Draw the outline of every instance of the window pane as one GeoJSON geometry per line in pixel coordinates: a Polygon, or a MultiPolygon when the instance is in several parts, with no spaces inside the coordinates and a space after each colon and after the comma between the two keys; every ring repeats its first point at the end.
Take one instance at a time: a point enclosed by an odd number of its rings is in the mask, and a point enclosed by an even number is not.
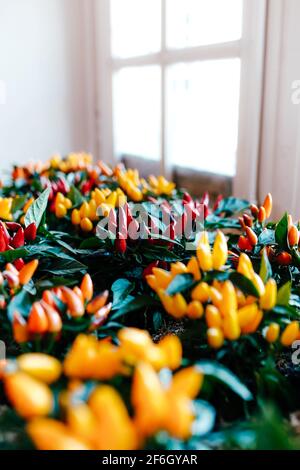
{"type": "Polygon", "coordinates": [[[241,38],[242,22],[242,8],[243,0],[167,0],[167,46],[171,48],[181,48],[189,46],[205,45],[230,41],[241,38]]]}
{"type": "Polygon", "coordinates": [[[161,44],[161,0],[110,0],[111,7],[112,49],[112,56],[123,58],[142,55],[159,51],[161,44]]]}
{"type": "Polygon", "coordinates": [[[168,158],[171,163],[221,174],[235,175],[238,125],[239,91],[240,77],[240,59],[199,62],[190,64],[180,64],[169,67],[167,72],[167,146],[168,158]]]}
{"type": "Polygon", "coordinates": [[[161,71],[159,66],[146,66],[142,67],[130,67],[122,69],[115,73],[113,85],[114,117],[114,142],[115,150],[118,156],[126,154],[155,159],[160,159],[160,145],[161,107],[160,103],[161,91],[161,71]]]}

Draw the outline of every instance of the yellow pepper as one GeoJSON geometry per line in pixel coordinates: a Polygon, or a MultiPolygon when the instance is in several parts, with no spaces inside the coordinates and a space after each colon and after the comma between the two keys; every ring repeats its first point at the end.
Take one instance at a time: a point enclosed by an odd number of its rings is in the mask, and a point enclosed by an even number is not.
{"type": "Polygon", "coordinates": [[[72,212],[71,217],[71,221],[73,225],[80,225],[81,219],[80,213],[78,209],[74,209],[72,212]]]}
{"type": "Polygon", "coordinates": [[[63,218],[65,217],[67,213],[67,209],[64,204],[60,203],[55,206],[55,214],[57,218],[63,218]]]}
{"type": "Polygon", "coordinates": [[[92,231],[93,229],[93,224],[91,220],[87,217],[85,217],[81,219],[80,226],[83,231],[87,233],[92,231]]]}
{"type": "Polygon", "coordinates": [[[187,272],[193,275],[195,281],[199,281],[201,278],[201,274],[198,263],[197,259],[194,255],[189,261],[187,265],[187,272]]]}
{"type": "Polygon", "coordinates": [[[193,320],[199,319],[203,316],[204,312],[204,309],[202,303],[197,300],[194,300],[188,304],[187,311],[187,316],[191,319],[195,319],[193,320]]]}
{"type": "Polygon", "coordinates": [[[274,279],[269,279],[265,287],[265,291],[264,295],[260,298],[260,307],[265,310],[271,310],[275,307],[277,299],[277,285],[274,279]]]}
{"type": "Polygon", "coordinates": [[[240,337],[241,331],[237,314],[236,310],[231,312],[232,313],[228,313],[224,319],[223,324],[223,330],[225,338],[226,338],[232,341],[236,340],[240,337]]]}
{"type": "Polygon", "coordinates": [[[221,328],[223,323],[222,318],[220,312],[216,306],[212,305],[207,305],[206,310],[205,317],[208,328],[221,328]]]}
{"type": "Polygon", "coordinates": [[[164,352],[165,356],[165,367],[172,369],[170,370],[175,370],[180,367],[182,359],[182,347],[181,342],[178,337],[179,336],[173,335],[166,336],[159,342],[158,347],[164,352]]]}
{"type": "Polygon", "coordinates": [[[38,450],[91,450],[91,447],[85,442],[74,435],[67,426],[60,422],[55,420],[39,418],[32,421],[26,427],[28,435],[29,435],[38,450]]]}
{"type": "Polygon", "coordinates": [[[135,412],[135,422],[141,434],[145,436],[151,436],[163,428],[168,410],[168,401],[166,393],[163,389],[158,377],[151,365],[146,363],[140,363],[136,368],[134,374],[131,395],[132,402],[135,412]]]}
{"type": "Polygon", "coordinates": [[[212,255],[213,261],[213,267],[215,270],[219,270],[226,264],[228,256],[228,251],[227,242],[224,234],[220,231],[218,231],[214,244],[212,255]]]}
{"type": "Polygon", "coordinates": [[[21,355],[17,359],[17,363],[20,370],[39,380],[48,384],[50,384],[58,380],[60,376],[62,371],[62,367],[60,362],[55,358],[45,354],[39,353],[29,353],[21,355]]]}
{"type": "Polygon", "coordinates": [[[282,334],[280,340],[282,345],[286,347],[291,346],[293,343],[297,338],[299,334],[299,325],[298,321],[294,321],[287,325],[282,334]]]}
{"type": "Polygon", "coordinates": [[[168,401],[168,410],[169,410],[167,418],[166,418],[164,427],[168,432],[172,436],[177,439],[186,440],[191,436],[192,432],[192,425],[195,417],[194,415],[192,403],[190,399],[183,395],[175,395],[169,392],[168,401]]]}
{"type": "Polygon", "coordinates": [[[200,267],[202,271],[206,272],[212,270],[213,266],[213,260],[211,250],[209,245],[207,244],[201,243],[198,245],[197,252],[196,251],[199,264],[200,267]]]}
{"type": "Polygon", "coordinates": [[[280,333],[280,326],[276,323],[271,323],[267,328],[265,332],[265,336],[266,340],[270,343],[273,343],[277,341],[280,333]]]}
{"type": "Polygon", "coordinates": [[[256,303],[249,305],[247,305],[238,310],[238,318],[239,324],[242,329],[254,321],[257,315],[258,311],[258,307],[256,303]]]}
{"type": "Polygon", "coordinates": [[[200,282],[192,291],[191,296],[193,300],[198,300],[199,302],[206,303],[208,300],[210,296],[210,287],[207,283],[203,282],[200,282]]]}
{"type": "Polygon", "coordinates": [[[13,199],[11,198],[0,198],[0,219],[2,219],[10,221],[12,220],[12,212],[11,214],[13,199]]]}
{"type": "Polygon", "coordinates": [[[182,274],[188,272],[187,267],[186,265],[181,262],[171,263],[171,273],[173,277],[174,277],[179,274],[182,274]]]}
{"type": "Polygon", "coordinates": [[[237,272],[241,274],[242,274],[249,279],[250,279],[253,277],[254,271],[252,263],[249,257],[244,253],[242,253],[239,258],[239,264],[238,262],[237,272]]]}
{"type": "Polygon", "coordinates": [[[191,367],[185,368],[176,373],[173,378],[170,390],[172,393],[186,396],[191,399],[195,399],[199,393],[203,382],[203,375],[196,367],[192,366],[191,367]]]}
{"type": "Polygon", "coordinates": [[[164,289],[166,289],[172,280],[172,276],[170,272],[167,271],[160,268],[154,267],[152,271],[156,279],[158,287],[164,289]]]}
{"type": "Polygon", "coordinates": [[[223,331],[219,328],[209,328],[207,331],[207,337],[208,343],[212,348],[217,349],[221,348],[224,342],[224,338],[223,331]]]}
{"type": "Polygon", "coordinates": [[[124,403],[120,395],[113,387],[107,385],[103,385],[96,388],[93,392],[89,400],[89,405],[91,409],[96,417],[99,424],[95,438],[97,450],[134,450],[138,447],[137,434],[124,403]]]}
{"type": "Polygon", "coordinates": [[[256,316],[253,320],[244,327],[242,329],[242,333],[245,334],[251,334],[256,332],[263,318],[263,311],[258,309],[256,316]]]}
{"type": "Polygon", "coordinates": [[[237,309],[237,301],[236,292],[234,287],[231,281],[226,281],[223,286],[222,289],[222,301],[220,305],[220,310],[221,312],[224,316],[236,313],[237,309]]]}
{"type": "Polygon", "coordinates": [[[81,218],[89,218],[90,216],[90,207],[88,202],[86,200],[81,206],[80,210],[80,214],[81,218]]]}
{"type": "Polygon", "coordinates": [[[67,411],[67,423],[70,429],[79,439],[82,439],[86,442],[90,442],[95,448],[96,442],[95,443],[98,430],[98,423],[95,415],[90,407],[85,403],[78,403],[80,404],[72,405],[68,406],[67,411]]]}
{"type": "Polygon", "coordinates": [[[54,403],[53,397],[51,391],[47,385],[25,373],[21,371],[19,371],[9,374],[4,377],[4,384],[6,393],[12,405],[19,415],[26,419],[30,419],[41,416],[45,416],[51,413],[54,403]]]}
{"type": "Polygon", "coordinates": [[[182,294],[178,293],[174,296],[173,300],[174,304],[174,311],[173,316],[175,316],[177,318],[182,318],[187,312],[187,303],[185,299],[182,294]]]}

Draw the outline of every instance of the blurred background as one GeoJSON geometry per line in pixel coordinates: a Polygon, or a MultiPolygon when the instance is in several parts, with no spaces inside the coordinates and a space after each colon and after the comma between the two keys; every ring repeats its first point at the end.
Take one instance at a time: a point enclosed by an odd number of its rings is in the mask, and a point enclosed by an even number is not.
{"type": "Polygon", "coordinates": [[[45,159],[57,152],[62,154],[84,150],[111,164],[124,160],[127,165],[138,167],[142,174],[163,173],[197,195],[208,189],[212,194],[236,195],[258,201],[268,192],[274,193],[276,215],[287,209],[296,217],[300,217],[298,181],[300,177],[300,0],[0,0],[0,169],[4,170],[14,163],[23,164],[32,159],[45,159]]]}

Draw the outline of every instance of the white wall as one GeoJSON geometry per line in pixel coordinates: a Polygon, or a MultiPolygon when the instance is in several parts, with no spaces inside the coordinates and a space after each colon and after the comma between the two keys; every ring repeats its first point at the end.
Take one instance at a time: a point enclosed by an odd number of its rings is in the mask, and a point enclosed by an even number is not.
{"type": "Polygon", "coordinates": [[[272,191],[275,203],[274,210],[276,216],[281,216],[286,209],[298,220],[300,217],[300,104],[292,104],[292,83],[296,80],[300,80],[300,30],[299,26],[300,12],[300,0],[269,0],[267,45],[266,56],[266,68],[264,90],[263,120],[261,154],[261,164],[259,170],[259,193],[261,201],[267,191],[272,191]]]}
{"type": "Polygon", "coordinates": [[[64,153],[80,150],[94,151],[93,144],[93,135],[89,118],[90,89],[86,72],[86,61],[88,56],[84,54],[86,46],[87,36],[84,26],[84,8],[85,0],[0,0],[0,79],[6,82],[7,95],[5,104],[0,104],[0,168],[6,168],[13,162],[25,162],[29,159],[45,159],[54,152],[64,153]]]}

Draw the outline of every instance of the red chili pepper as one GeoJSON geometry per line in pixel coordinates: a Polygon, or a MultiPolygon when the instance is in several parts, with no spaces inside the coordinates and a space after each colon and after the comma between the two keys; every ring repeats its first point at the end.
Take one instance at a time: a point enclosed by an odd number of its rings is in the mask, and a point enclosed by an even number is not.
{"type": "Polygon", "coordinates": [[[223,195],[219,195],[216,200],[213,207],[213,212],[214,212],[219,208],[220,204],[223,199],[223,195]]]}
{"type": "Polygon", "coordinates": [[[253,221],[251,217],[247,214],[244,214],[243,217],[244,224],[249,227],[252,227],[253,225],[253,221]]]}
{"type": "Polygon", "coordinates": [[[5,224],[7,229],[12,232],[17,232],[21,226],[19,223],[13,222],[6,222],[6,224],[5,224]]]}
{"type": "Polygon", "coordinates": [[[242,235],[239,239],[238,243],[238,247],[243,251],[252,251],[253,247],[247,237],[243,236],[242,235]]]}
{"type": "Polygon", "coordinates": [[[19,248],[23,246],[24,246],[25,242],[24,231],[22,227],[16,232],[16,233],[13,238],[11,242],[11,245],[15,248],[19,248]]]}
{"type": "Polygon", "coordinates": [[[247,236],[248,239],[252,246],[256,246],[258,242],[258,238],[256,234],[250,227],[246,226],[245,228],[247,236]]]}
{"type": "Polygon", "coordinates": [[[147,275],[151,275],[153,271],[154,266],[155,267],[158,267],[159,265],[159,261],[154,261],[156,262],[153,262],[147,266],[144,270],[142,275],[143,279],[147,279],[146,278],[147,275]]]}
{"type": "Polygon", "coordinates": [[[25,240],[29,241],[33,241],[36,239],[37,231],[37,227],[35,223],[33,222],[25,229],[24,236],[25,236],[25,240]]]}
{"type": "Polygon", "coordinates": [[[0,229],[0,252],[3,252],[7,250],[7,244],[5,240],[3,232],[0,229]]]}
{"type": "Polygon", "coordinates": [[[176,239],[175,238],[175,232],[174,223],[171,223],[166,229],[164,232],[164,236],[170,238],[172,240],[176,239]]]}
{"type": "Polygon", "coordinates": [[[90,179],[84,183],[81,188],[81,190],[84,195],[89,193],[90,192],[92,188],[95,183],[94,179],[90,179]]]}
{"type": "Polygon", "coordinates": [[[287,266],[291,264],[292,260],[292,256],[288,253],[287,252],[283,252],[276,256],[276,259],[277,263],[283,266],[287,266]]]}
{"type": "Polygon", "coordinates": [[[205,221],[208,216],[209,214],[209,209],[208,205],[204,204],[204,219],[205,221]]]}
{"type": "Polygon", "coordinates": [[[49,197],[49,199],[48,197],[49,202],[53,201],[54,197],[54,192],[51,186],[50,187],[48,186],[50,190],[49,197]]]}
{"type": "Polygon", "coordinates": [[[183,201],[188,203],[193,202],[193,200],[191,196],[188,192],[185,192],[183,196],[183,201]]]}
{"type": "Polygon", "coordinates": [[[127,229],[128,227],[133,220],[133,216],[130,208],[128,203],[127,202],[124,206],[124,209],[126,214],[127,224],[127,229]]]}
{"type": "Polygon", "coordinates": [[[25,263],[23,259],[21,258],[18,259],[13,262],[15,263],[13,263],[17,270],[19,271],[24,267],[25,263]]]}
{"type": "Polygon", "coordinates": [[[64,194],[67,194],[70,190],[68,183],[63,179],[61,177],[57,183],[58,191],[64,194]]]}
{"type": "Polygon", "coordinates": [[[122,238],[117,238],[115,242],[115,247],[118,252],[124,254],[126,252],[127,248],[127,244],[126,240],[122,238]]]}
{"type": "Polygon", "coordinates": [[[54,195],[58,192],[58,186],[56,182],[52,182],[52,188],[54,195]]]}
{"type": "Polygon", "coordinates": [[[206,191],[201,199],[200,203],[207,206],[209,205],[209,193],[206,191]]]}
{"type": "Polygon", "coordinates": [[[55,199],[55,197],[52,202],[50,204],[49,209],[51,213],[55,213],[56,208],[55,199]]]}
{"type": "Polygon", "coordinates": [[[5,225],[1,220],[0,222],[0,230],[2,233],[6,244],[7,246],[10,242],[10,238],[11,238],[5,225]]]}

